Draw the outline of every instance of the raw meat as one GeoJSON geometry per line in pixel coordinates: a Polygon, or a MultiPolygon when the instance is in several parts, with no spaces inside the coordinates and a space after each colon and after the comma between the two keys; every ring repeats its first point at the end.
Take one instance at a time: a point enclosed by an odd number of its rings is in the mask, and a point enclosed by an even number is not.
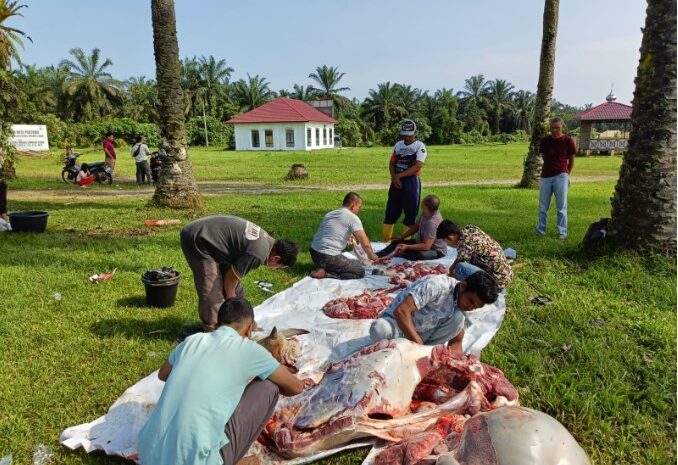
{"type": "Polygon", "coordinates": [[[443,265],[432,265],[424,263],[417,263],[408,261],[400,264],[391,265],[387,269],[388,272],[393,274],[389,280],[389,283],[396,284],[401,287],[405,287],[415,281],[425,276],[431,275],[446,274],[448,273],[448,269],[443,265]]]}
{"type": "Polygon", "coordinates": [[[400,288],[396,288],[367,290],[356,296],[348,297],[342,297],[329,301],[323,306],[323,310],[326,315],[331,318],[348,319],[375,319],[395,298],[389,294],[400,288]]]}
{"type": "Polygon", "coordinates": [[[447,435],[439,429],[431,428],[426,432],[385,448],[375,459],[374,465],[409,465],[413,464],[462,465],[590,465],[587,455],[570,434],[558,421],[546,414],[523,407],[512,406],[500,408],[476,415],[465,421],[460,431],[454,430],[447,435]]]}
{"type": "Polygon", "coordinates": [[[330,365],[320,383],[295,397],[282,399],[262,435],[264,444],[281,455],[287,457],[306,456],[318,451],[334,448],[359,438],[373,437],[396,441],[422,432],[431,426],[438,428],[436,421],[442,417],[473,414],[502,405],[517,403],[517,393],[499,371],[468,356],[452,357],[448,348],[419,345],[403,339],[382,341],[367,347],[342,360],[330,365]],[[435,390],[418,388],[420,382],[426,379],[428,384],[441,377],[428,377],[431,372],[438,373],[447,366],[455,381],[455,395],[437,396],[435,390]],[[437,408],[412,410],[413,393],[418,392],[431,392],[430,396],[436,400],[437,408]],[[467,386],[461,387],[462,379],[467,381],[467,386]],[[470,372],[462,376],[461,372],[466,369],[470,372]]]}

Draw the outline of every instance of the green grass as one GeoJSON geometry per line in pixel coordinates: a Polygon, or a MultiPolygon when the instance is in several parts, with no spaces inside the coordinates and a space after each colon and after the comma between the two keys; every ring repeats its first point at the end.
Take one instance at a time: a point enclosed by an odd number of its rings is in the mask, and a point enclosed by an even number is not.
{"type": "MultiPolygon", "coordinates": [[[[213,148],[196,147],[189,149],[196,178],[202,181],[210,181],[283,185],[317,186],[381,184],[389,182],[388,163],[391,147],[331,149],[308,152],[250,152],[218,150],[213,148]],[[310,180],[292,183],[285,182],[283,178],[293,163],[305,163],[310,173],[310,180]],[[265,171],[253,167],[266,167],[265,171]]],[[[431,146],[423,174],[428,182],[494,180],[506,180],[519,179],[522,173],[522,162],[527,150],[527,143],[505,144],[431,146]]],[[[14,189],[76,189],[73,185],[66,185],[60,181],[63,153],[54,151],[44,158],[22,158],[18,166],[19,179],[12,184],[14,189]]],[[[589,157],[576,159],[575,176],[617,176],[621,161],[618,157],[589,157]]],[[[135,165],[128,148],[120,148],[117,161],[114,183],[124,188],[133,188],[135,165]]],[[[103,152],[99,149],[81,149],[79,162],[103,161],[103,152]]]]}
{"type": "MultiPolygon", "coordinates": [[[[461,186],[427,189],[441,197],[444,217],[481,226],[504,245],[516,249],[522,266],[509,290],[507,318],[501,330],[483,354],[484,361],[500,367],[519,390],[522,404],[551,414],[566,425],[596,464],[670,464],[676,461],[676,268],[672,259],[630,254],[590,254],[577,246],[589,223],[609,214],[613,181],[572,185],[570,196],[570,235],[564,243],[556,240],[553,217],[546,238],[532,234],[537,204],[537,191],[514,189],[508,186],[461,186]],[[531,305],[530,297],[544,294],[555,301],[548,307],[531,305]]],[[[149,218],[189,218],[184,215],[146,207],[144,199],[128,198],[63,201],[44,199],[13,202],[10,190],[10,209],[49,209],[49,230],[43,235],[0,234],[0,457],[12,453],[15,463],[29,463],[37,444],[48,444],[58,464],[119,463],[113,459],[68,452],[56,443],[63,428],[99,417],[125,389],[158,367],[175,345],[174,339],[185,323],[197,320],[197,305],[189,270],[178,247],[178,227],[147,229],[142,222],[149,218]],[[163,311],[145,308],[140,274],[147,268],[171,264],[184,274],[175,307],[163,311]],[[88,275],[118,269],[115,278],[97,286],[87,282],[88,275]],[[60,304],[52,297],[56,291],[63,295],[60,304]]],[[[257,305],[267,297],[252,282],[259,279],[269,280],[280,291],[309,273],[312,264],[306,251],[321,216],[341,202],[342,192],[321,191],[282,194],[210,196],[207,200],[209,212],[235,214],[252,219],[277,236],[294,238],[303,250],[297,267],[276,272],[261,268],[246,277],[248,296],[257,305]]],[[[365,205],[361,213],[368,235],[378,238],[386,195],[385,191],[364,191],[365,205]]],[[[293,155],[253,155],[249,177],[259,183],[275,182],[276,156],[286,159],[281,168],[293,161],[293,155]]],[[[354,180],[332,165],[333,152],[313,155],[339,185],[354,180]]],[[[350,452],[323,461],[327,464],[359,464],[363,452],[350,452]]],[[[48,159],[32,159],[20,165],[20,175],[29,163],[44,174],[51,166],[48,159]]],[[[618,159],[592,159],[600,172],[616,170],[618,159]]],[[[231,152],[210,154],[195,150],[196,167],[207,163],[207,156],[237,157],[231,152]]],[[[233,176],[245,180],[246,163],[238,161],[233,176]]],[[[479,170],[478,179],[497,179],[495,171],[479,170]]],[[[521,149],[499,146],[498,150],[515,150],[512,163],[519,163],[521,149]]],[[[384,160],[386,155],[375,149],[361,154],[384,160]]],[[[360,167],[348,172],[371,183],[360,167]]],[[[21,179],[15,184],[45,183],[45,179],[21,179]]],[[[431,168],[424,176],[425,181],[440,174],[431,168]]],[[[450,159],[465,157],[454,149],[450,159]]],[[[448,171],[466,177],[459,167],[448,171]]],[[[500,162],[496,172],[509,172],[500,162]]],[[[227,168],[213,162],[215,172],[227,168]]],[[[501,161],[501,153],[490,155],[501,161]]]]}

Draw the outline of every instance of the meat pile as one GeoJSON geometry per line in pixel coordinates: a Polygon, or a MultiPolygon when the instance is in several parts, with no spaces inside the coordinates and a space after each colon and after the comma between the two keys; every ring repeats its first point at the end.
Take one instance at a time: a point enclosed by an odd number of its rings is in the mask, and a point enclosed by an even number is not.
{"type": "Polygon", "coordinates": [[[438,265],[434,266],[429,264],[412,262],[408,261],[400,264],[391,265],[387,269],[390,273],[394,273],[389,280],[389,283],[396,284],[403,288],[415,281],[425,276],[429,275],[448,274],[448,269],[443,265],[438,265]]]}
{"type": "Polygon", "coordinates": [[[348,297],[341,297],[327,302],[323,307],[323,311],[329,318],[348,319],[374,319],[395,299],[390,294],[400,288],[395,286],[395,288],[366,290],[359,295],[348,297]]]}
{"type": "Polygon", "coordinates": [[[394,442],[434,429],[444,431],[460,430],[466,416],[517,402],[517,392],[500,371],[469,356],[455,355],[445,346],[434,347],[419,345],[403,339],[382,341],[367,347],[338,362],[331,364],[320,382],[297,396],[281,400],[262,434],[263,444],[283,457],[298,457],[338,447],[360,438],[379,438],[394,442]],[[446,382],[451,384],[435,386],[439,382],[446,382]]]}

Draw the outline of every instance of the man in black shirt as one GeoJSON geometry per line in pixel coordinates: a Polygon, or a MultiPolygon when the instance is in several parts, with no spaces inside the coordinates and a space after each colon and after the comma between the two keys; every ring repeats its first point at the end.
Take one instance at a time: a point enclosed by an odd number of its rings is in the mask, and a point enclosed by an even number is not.
{"type": "Polygon", "coordinates": [[[243,296],[242,279],[247,273],[263,264],[272,269],[284,268],[295,264],[298,253],[297,245],[288,240],[276,240],[257,225],[239,217],[215,215],[202,218],[190,223],[183,228],[180,234],[182,250],[193,273],[195,286],[199,297],[199,313],[205,331],[213,331],[216,325],[218,311],[224,299],[243,296]]]}

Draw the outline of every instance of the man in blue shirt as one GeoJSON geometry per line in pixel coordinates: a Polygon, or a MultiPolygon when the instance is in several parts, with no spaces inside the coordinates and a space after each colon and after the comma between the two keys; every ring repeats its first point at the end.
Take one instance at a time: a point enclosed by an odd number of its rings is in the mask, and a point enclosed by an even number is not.
{"type": "Polygon", "coordinates": [[[218,311],[218,326],[215,332],[194,334],[176,347],[159,371],[158,377],[166,383],[157,405],[140,431],[138,450],[140,463],[147,465],[222,465],[232,465],[242,458],[270,418],[277,402],[279,393],[286,396],[297,395],[303,391],[303,385],[288,369],[275,360],[267,350],[250,339],[255,324],[252,306],[245,299],[227,299],[218,311]]]}

